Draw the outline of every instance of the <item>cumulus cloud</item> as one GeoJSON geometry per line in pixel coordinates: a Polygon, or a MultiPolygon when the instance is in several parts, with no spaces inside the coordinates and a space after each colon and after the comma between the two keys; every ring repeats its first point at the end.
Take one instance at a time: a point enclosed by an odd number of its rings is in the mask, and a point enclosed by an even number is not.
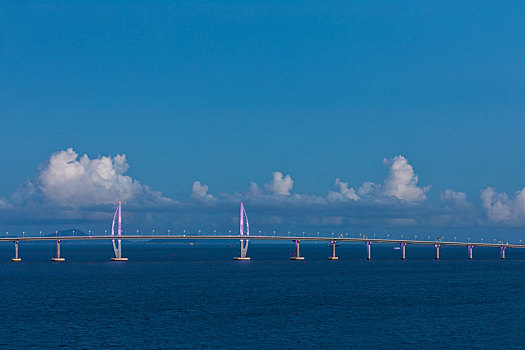
{"type": "Polygon", "coordinates": [[[283,176],[282,172],[277,171],[272,173],[272,181],[268,184],[265,185],[265,189],[273,194],[277,195],[286,196],[290,195],[294,182],[290,176],[290,175],[283,176]]]}
{"type": "Polygon", "coordinates": [[[276,171],[272,173],[272,181],[264,186],[265,191],[261,191],[256,183],[251,183],[247,192],[243,193],[236,193],[233,195],[223,195],[224,198],[233,199],[253,199],[258,198],[258,201],[266,201],[271,202],[276,200],[299,205],[312,204],[327,204],[330,202],[342,202],[346,201],[357,202],[389,202],[389,199],[394,198],[406,202],[420,202],[426,200],[425,192],[431,187],[418,187],[418,178],[413,169],[406,158],[400,155],[392,159],[383,161],[385,165],[389,166],[389,173],[382,184],[366,181],[356,189],[350,186],[348,182],[343,181],[339,178],[335,178],[335,183],[336,191],[330,191],[324,196],[305,194],[291,194],[292,189],[294,182],[290,175],[284,176],[282,172],[276,171]]]}
{"type": "Polygon", "coordinates": [[[444,190],[440,195],[440,200],[443,202],[451,204],[458,206],[463,206],[467,204],[467,200],[466,195],[464,192],[457,192],[453,190],[449,189],[444,190]]]}
{"type": "Polygon", "coordinates": [[[203,184],[202,185],[200,181],[195,181],[193,184],[192,188],[191,197],[198,200],[203,201],[209,201],[207,202],[215,201],[216,199],[212,194],[208,193],[209,189],[207,185],[203,184]]]}
{"type": "Polygon", "coordinates": [[[349,183],[341,181],[339,178],[336,178],[335,183],[335,187],[337,187],[339,191],[338,192],[332,191],[328,192],[327,199],[330,200],[352,200],[356,201],[360,199],[353,187],[349,187],[349,183]]]}
{"type": "Polygon", "coordinates": [[[413,167],[409,164],[407,159],[401,155],[399,155],[389,160],[385,159],[382,162],[389,167],[389,172],[382,184],[378,184],[368,181],[363,182],[356,190],[338,178],[336,179],[335,185],[340,191],[329,191],[326,197],[327,200],[351,200],[356,201],[365,200],[371,200],[375,202],[383,202],[392,197],[406,202],[420,202],[426,200],[425,192],[431,187],[418,187],[418,177],[414,172],[413,167]]]}
{"type": "Polygon", "coordinates": [[[380,190],[381,186],[375,183],[367,181],[366,181],[358,188],[357,193],[359,197],[373,196],[374,195],[380,190]]]}
{"type": "Polygon", "coordinates": [[[247,201],[253,204],[262,205],[269,205],[279,207],[285,203],[300,206],[305,206],[317,204],[326,204],[327,200],[325,196],[316,195],[291,193],[291,190],[293,186],[293,181],[290,175],[283,176],[282,172],[272,172],[272,180],[269,184],[265,184],[262,190],[255,182],[251,182],[247,191],[243,192],[234,192],[233,194],[223,193],[219,194],[220,199],[228,202],[247,201]]]}
{"type": "Polygon", "coordinates": [[[389,167],[389,173],[384,181],[382,189],[385,195],[395,197],[395,198],[409,202],[413,202],[422,201],[426,199],[425,191],[426,193],[430,187],[423,187],[425,188],[418,187],[418,177],[414,172],[413,167],[409,164],[407,159],[403,155],[399,155],[389,160],[385,159],[382,162],[389,167]]]}
{"type": "Polygon", "coordinates": [[[480,195],[483,207],[486,211],[486,215],[490,221],[512,224],[522,223],[525,222],[525,187],[521,191],[517,191],[515,198],[511,198],[505,193],[499,193],[490,187],[485,188],[487,189],[482,190],[480,195]]]}
{"type": "Polygon", "coordinates": [[[168,203],[173,202],[159,192],[155,191],[124,174],[129,168],[125,155],[107,156],[100,156],[91,160],[86,154],[80,157],[71,147],[69,149],[52,154],[48,161],[40,167],[40,171],[36,179],[27,182],[18,198],[30,198],[34,200],[41,200],[58,206],[81,207],[108,204],[113,204],[120,200],[140,205],[168,203]]]}
{"type": "Polygon", "coordinates": [[[261,191],[258,186],[255,182],[250,182],[250,185],[247,194],[248,197],[256,197],[260,195],[261,195],[261,191]]]}

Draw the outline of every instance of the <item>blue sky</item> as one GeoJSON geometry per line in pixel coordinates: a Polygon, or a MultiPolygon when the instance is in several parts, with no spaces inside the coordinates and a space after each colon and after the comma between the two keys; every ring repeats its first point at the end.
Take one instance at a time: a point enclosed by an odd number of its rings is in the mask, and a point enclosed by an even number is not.
{"type": "Polygon", "coordinates": [[[88,203],[83,192],[63,203],[41,183],[53,153],[71,149],[92,159],[125,153],[129,169],[123,174],[178,204],[162,210],[135,193],[130,198],[145,215],[158,215],[163,225],[185,227],[177,217],[196,218],[209,214],[206,226],[221,226],[219,218],[229,210],[254,181],[264,193],[258,202],[277,221],[271,226],[339,229],[388,230],[390,219],[398,219],[396,229],[464,231],[509,230],[516,236],[524,222],[525,206],[515,194],[525,186],[524,98],[525,84],[523,3],[518,1],[420,2],[408,1],[282,2],[278,1],[162,2],[34,2],[0,3],[0,164],[0,195],[6,208],[0,218],[8,226],[30,202],[56,214],[70,207],[79,211],[72,221],[82,221],[86,206],[106,205],[107,194],[88,203]],[[327,197],[330,191],[337,191],[336,178],[357,191],[365,180],[383,187],[362,206],[349,197],[311,222],[331,224],[299,225],[320,210],[310,204],[289,204],[290,195],[327,197]],[[415,186],[424,190],[425,200],[409,201],[385,193],[392,160],[402,154],[419,179],[415,186]],[[429,220],[448,206],[442,194],[447,190],[464,193],[471,209],[455,223],[428,224],[429,220]],[[274,171],[290,176],[294,185],[286,195],[268,191],[274,171]],[[214,199],[201,206],[192,190],[196,180],[207,187],[214,199]],[[360,211],[366,225],[354,223],[349,217],[360,211]],[[38,190],[29,197],[23,187],[29,183],[38,190]],[[481,198],[488,186],[494,189],[494,196],[481,198]]]}

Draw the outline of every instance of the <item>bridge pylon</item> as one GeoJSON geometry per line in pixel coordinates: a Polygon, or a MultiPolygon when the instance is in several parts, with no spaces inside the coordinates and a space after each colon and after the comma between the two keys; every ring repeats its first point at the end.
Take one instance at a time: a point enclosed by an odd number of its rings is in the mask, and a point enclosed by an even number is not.
{"type": "MultiPolygon", "coordinates": [[[[239,236],[245,236],[243,235],[249,236],[249,224],[246,212],[243,204],[241,201],[240,208],[240,229],[239,236]]],[[[239,256],[233,258],[234,260],[243,261],[249,261],[251,258],[246,256],[248,248],[249,240],[240,239],[240,251],[239,256]]]]}
{"type": "MultiPolygon", "coordinates": [[[[121,209],[122,205],[121,201],[119,201],[113,218],[111,234],[113,236],[115,236],[115,222],[118,216],[117,236],[122,236],[122,220],[121,209]]],[[[120,239],[117,240],[113,239],[112,241],[115,257],[110,259],[113,261],[126,261],[129,259],[122,256],[122,243],[120,239]]]]}

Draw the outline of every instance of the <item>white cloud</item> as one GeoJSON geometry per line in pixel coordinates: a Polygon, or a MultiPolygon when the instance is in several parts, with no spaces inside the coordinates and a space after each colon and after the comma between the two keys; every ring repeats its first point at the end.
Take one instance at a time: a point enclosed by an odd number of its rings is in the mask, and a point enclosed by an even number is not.
{"type": "Polygon", "coordinates": [[[459,206],[463,206],[467,204],[467,200],[466,195],[464,192],[457,192],[453,190],[449,189],[447,189],[440,194],[440,200],[443,202],[453,204],[459,206]]]}
{"type": "Polygon", "coordinates": [[[292,189],[294,181],[292,179],[289,174],[285,176],[280,172],[277,171],[272,173],[272,181],[268,184],[265,185],[265,189],[270,192],[276,195],[289,196],[292,189]]]}
{"type": "Polygon", "coordinates": [[[425,191],[428,191],[429,187],[421,188],[417,186],[418,181],[418,177],[414,172],[413,167],[408,162],[406,158],[401,155],[399,155],[390,160],[384,159],[383,163],[390,167],[388,175],[384,181],[382,189],[385,195],[390,196],[409,202],[422,201],[426,199],[425,191]]]}
{"type": "Polygon", "coordinates": [[[492,221],[513,224],[525,222],[525,187],[521,191],[517,191],[514,199],[509,198],[506,193],[497,193],[492,187],[487,187],[486,189],[482,190],[480,195],[483,207],[486,211],[487,217],[492,221]]]}
{"type": "MultiPolygon", "coordinates": [[[[293,181],[289,175],[283,176],[283,174],[279,172],[272,172],[272,183],[264,185],[265,190],[263,190],[254,182],[250,182],[250,186],[246,192],[234,192],[233,194],[221,193],[219,194],[220,198],[229,201],[248,201],[253,204],[255,203],[259,205],[274,205],[279,206],[284,203],[296,205],[327,204],[327,199],[323,196],[304,194],[290,193],[293,186],[293,181]]],[[[337,192],[336,194],[340,196],[342,195],[337,192]]]]}
{"type": "Polygon", "coordinates": [[[406,202],[417,202],[426,200],[425,192],[429,190],[430,186],[422,188],[418,186],[418,178],[413,169],[405,157],[399,155],[390,160],[384,159],[383,163],[389,167],[389,172],[382,185],[367,181],[363,182],[361,186],[357,188],[357,191],[346,183],[337,178],[335,184],[339,189],[338,193],[330,190],[326,198],[329,200],[337,200],[350,199],[355,201],[368,199],[377,202],[385,202],[390,196],[406,202]]]}
{"type": "Polygon", "coordinates": [[[208,193],[209,189],[207,185],[203,184],[202,185],[200,181],[195,181],[193,184],[192,188],[191,197],[198,200],[205,201],[215,201],[216,199],[213,195],[208,193]]]}
{"type": "Polygon", "coordinates": [[[363,197],[368,196],[372,196],[378,192],[380,190],[381,186],[372,182],[366,181],[358,188],[357,192],[358,196],[363,197]]]}
{"type": "Polygon", "coordinates": [[[249,197],[256,197],[260,195],[261,195],[261,191],[258,186],[255,182],[250,182],[250,185],[248,191],[246,195],[249,197]]]}
{"type": "Polygon", "coordinates": [[[173,202],[159,192],[151,190],[148,186],[141,185],[138,181],[125,174],[129,167],[125,155],[107,156],[100,156],[91,160],[86,154],[81,157],[70,147],[69,149],[52,154],[47,163],[42,166],[39,174],[35,180],[25,187],[31,189],[32,194],[41,194],[44,200],[60,206],[81,207],[86,206],[115,203],[119,200],[136,204],[153,204],[168,203],[173,202]]]}
{"type": "MultiPolygon", "coordinates": [[[[334,184],[338,191],[330,191],[324,196],[305,194],[291,194],[294,182],[290,175],[286,175],[278,171],[272,172],[272,181],[264,186],[265,191],[262,191],[256,183],[251,182],[247,192],[230,194],[222,193],[219,197],[229,200],[255,200],[259,203],[265,202],[270,203],[277,201],[300,205],[313,204],[325,204],[336,201],[358,201],[369,199],[375,202],[386,202],[390,196],[408,202],[418,202],[426,199],[425,193],[430,187],[421,188],[417,186],[418,178],[414,173],[413,169],[405,157],[400,155],[390,160],[382,161],[390,167],[389,174],[382,185],[366,181],[356,190],[347,183],[337,177],[334,184]]],[[[216,198],[207,194],[207,188],[202,190],[200,182],[198,186],[194,185],[192,198],[216,198]]]]}
{"type": "Polygon", "coordinates": [[[352,201],[371,200],[375,202],[385,202],[392,197],[407,202],[418,202],[426,200],[425,192],[431,187],[418,188],[418,177],[414,173],[413,169],[405,157],[399,155],[390,160],[384,160],[383,163],[389,166],[389,173],[382,185],[369,181],[365,181],[357,190],[350,186],[348,182],[344,182],[340,178],[336,178],[335,183],[336,191],[329,191],[325,196],[321,196],[305,194],[291,194],[292,187],[294,182],[290,175],[284,176],[281,172],[277,171],[272,173],[272,181],[264,186],[266,193],[260,190],[256,183],[251,183],[248,192],[242,193],[237,193],[232,196],[224,195],[225,198],[253,198],[258,197],[259,201],[272,201],[276,200],[299,204],[326,204],[332,201],[352,201]]]}
{"type": "Polygon", "coordinates": [[[329,191],[327,198],[329,200],[352,200],[356,201],[360,199],[356,192],[353,188],[349,188],[349,184],[346,182],[341,181],[339,178],[336,178],[335,183],[335,187],[338,187],[339,191],[337,192],[333,191],[329,191]]]}

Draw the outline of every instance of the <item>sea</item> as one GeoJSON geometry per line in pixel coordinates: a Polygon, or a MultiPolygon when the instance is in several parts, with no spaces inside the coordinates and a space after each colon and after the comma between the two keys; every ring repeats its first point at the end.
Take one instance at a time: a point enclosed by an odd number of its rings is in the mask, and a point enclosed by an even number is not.
{"type": "Polygon", "coordinates": [[[441,247],[441,259],[436,261],[433,246],[407,246],[407,259],[402,261],[394,245],[372,245],[372,260],[367,261],[365,244],[341,244],[337,249],[338,261],[328,261],[332,249],[325,243],[300,243],[304,261],[289,261],[295,246],[289,242],[269,243],[252,241],[248,251],[251,261],[232,261],[238,254],[238,243],[224,242],[164,243],[124,241],[122,254],[130,260],[126,262],[110,262],[113,252],[110,242],[62,242],[62,254],[67,260],[63,262],[51,262],[56,249],[53,243],[20,242],[21,263],[10,262],[14,252],[13,243],[0,243],[0,349],[359,349],[525,349],[525,251],[507,248],[507,259],[500,261],[497,248],[473,248],[474,260],[468,260],[465,247],[441,247]]]}

